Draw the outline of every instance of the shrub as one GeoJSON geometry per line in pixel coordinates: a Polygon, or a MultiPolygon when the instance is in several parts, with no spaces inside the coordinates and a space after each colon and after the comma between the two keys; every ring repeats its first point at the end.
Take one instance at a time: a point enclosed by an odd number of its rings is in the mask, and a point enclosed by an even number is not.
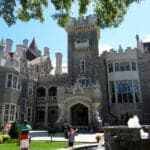
{"type": "Polygon", "coordinates": [[[4,142],[3,141],[3,135],[0,135],[0,143],[4,142]]]}
{"type": "Polygon", "coordinates": [[[3,141],[9,141],[11,139],[9,135],[5,134],[3,136],[3,141]]]}
{"type": "Polygon", "coordinates": [[[11,139],[15,139],[18,138],[19,132],[19,128],[17,123],[15,121],[12,125],[11,130],[10,128],[9,134],[11,138],[11,139]]]}
{"type": "Polygon", "coordinates": [[[10,140],[10,136],[6,134],[2,134],[4,135],[0,135],[0,143],[4,142],[5,141],[9,141],[10,140]]]}

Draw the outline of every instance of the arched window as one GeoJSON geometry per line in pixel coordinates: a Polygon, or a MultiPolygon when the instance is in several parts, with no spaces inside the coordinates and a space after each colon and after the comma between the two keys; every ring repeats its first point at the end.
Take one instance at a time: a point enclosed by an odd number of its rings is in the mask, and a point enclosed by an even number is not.
{"type": "Polygon", "coordinates": [[[38,110],[40,111],[37,111],[37,118],[36,118],[38,122],[44,122],[45,114],[46,113],[42,110],[38,110]]]}
{"type": "Polygon", "coordinates": [[[50,89],[49,87],[48,95],[51,96],[57,96],[57,87],[51,87],[50,89]]]}
{"type": "Polygon", "coordinates": [[[46,96],[46,92],[45,88],[41,87],[37,89],[37,96],[40,97],[45,97],[46,96]]]}

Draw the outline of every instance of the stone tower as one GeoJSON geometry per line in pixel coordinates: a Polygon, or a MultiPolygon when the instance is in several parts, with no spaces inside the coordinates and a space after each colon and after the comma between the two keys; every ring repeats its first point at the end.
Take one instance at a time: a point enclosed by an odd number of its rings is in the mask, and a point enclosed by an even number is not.
{"type": "Polygon", "coordinates": [[[70,24],[68,24],[66,28],[68,35],[68,69],[69,77],[71,81],[71,82],[73,85],[78,77],[82,78],[82,77],[90,79],[90,82],[92,82],[96,80],[96,69],[98,53],[99,30],[99,28],[96,24],[96,17],[92,15],[90,15],[85,18],[75,19],[73,18],[70,24]]]}

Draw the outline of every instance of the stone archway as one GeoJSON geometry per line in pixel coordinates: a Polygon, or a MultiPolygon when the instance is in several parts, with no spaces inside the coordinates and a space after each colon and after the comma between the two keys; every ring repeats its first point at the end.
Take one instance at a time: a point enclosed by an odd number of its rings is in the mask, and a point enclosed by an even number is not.
{"type": "Polygon", "coordinates": [[[88,112],[88,108],[82,104],[78,103],[78,104],[73,105],[70,110],[71,115],[69,116],[71,117],[70,120],[71,120],[71,124],[74,126],[88,126],[88,114],[89,116],[88,112]]]}

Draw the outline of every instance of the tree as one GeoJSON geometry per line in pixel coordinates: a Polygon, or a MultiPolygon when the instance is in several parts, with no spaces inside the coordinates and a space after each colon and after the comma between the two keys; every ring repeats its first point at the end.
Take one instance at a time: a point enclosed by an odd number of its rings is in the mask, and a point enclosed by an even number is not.
{"type": "Polygon", "coordinates": [[[123,20],[124,16],[127,12],[127,10],[131,4],[135,2],[138,3],[143,0],[50,0],[0,0],[0,17],[2,17],[6,23],[10,26],[13,24],[15,24],[17,19],[26,22],[32,19],[36,19],[41,21],[42,23],[44,20],[44,14],[43,12],[46,7],[48,7],[48,4],[52,3],[55,8],[56,12],[52,15],[53,18],[57,20],[58,24],[63,27],[69,22],[71,18],[71,14],[72,6],[76,3],[78,4],[79,8],[78,12],[80,17],[81,17],[86,14],[88,6],[92,6],[93,10],[97,17],[97,21],[98,25],[102,28],[109,27],[117,27],[123,20]]]}
{"type": "Polygon", "coordinates": [[[11,130],[10,128],[9,134],[12,139],[18,138],[19,132],[19,128],[17,123],[15,121],[12,125],[11,130]]]}

